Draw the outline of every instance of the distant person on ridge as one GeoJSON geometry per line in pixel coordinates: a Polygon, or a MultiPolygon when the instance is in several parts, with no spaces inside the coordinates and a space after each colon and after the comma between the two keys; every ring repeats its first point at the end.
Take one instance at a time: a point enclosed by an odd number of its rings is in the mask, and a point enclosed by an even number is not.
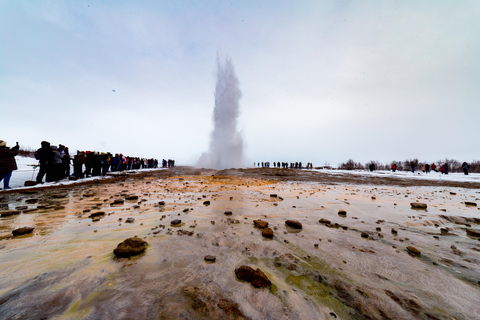
{"type": "Polygon", "coordinates": [[[6,146],[6,141],[0,139],[0,181],[4,180],[4,190],[12,189],[9,186],[10,179],[12,175],[12,171],[18,169],[16,164],[15,157],[19,152],[19,146],[17,141],[15,146],[11,149],[6,146]]]}
{"type": "Polygon", "coordinates": [[[462,164],[462,168],[465,175],[469,175],[468,174],[469,167],[467,162],[465,162],[462,164]]]}

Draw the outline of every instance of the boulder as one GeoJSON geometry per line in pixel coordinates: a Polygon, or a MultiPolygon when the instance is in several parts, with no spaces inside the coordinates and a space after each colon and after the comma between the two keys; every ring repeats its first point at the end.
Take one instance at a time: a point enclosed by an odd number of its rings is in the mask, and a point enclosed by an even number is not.
{"type": "Polygon", "coordinates": [[[109,204],[112,206],[116,205],[120,205],[124,204],[124,200],[122,199],[117,199],[115,200],[111,203],[109,204]]]}
{"type": "Polygon", "coordinates": [[[165,205],[165,201],[159,201],[158,204],[160,206],[164,206],[165,205]]]}
{"type": "Polygon", "coordinates": [[[338,213],[339,216],[346,217],[347,213],[345,210],[339,210],[338,213]]]}
{"type": "Polygon", "coordinates": [[[24,182],[24,186],[26,187],[33,186],[37,185],[37,182],[32,180],[28,180],[24,182]]]}
{"type": "Polygon", "coordinates": [[[12,231],[12,234],[15,236],[27,234],[33,232],[33,230],[36,228],[32,227],[21,227],[23,228],[19,228],[12,231]]]}
{"type": "Polygon", "coordinates": [[[477,203],[473,202],[467,202],[466,200],[465,205],[470,206],[477,206],[477,203]]]}
{"type": "Polygon", "coordinates": [[[232,215],[232,211],[225,211],[224,214],[228,216],[232,215]]]}
{"type": "Polygon", "coordinates": [[[257,268],[254,273],[252,281],[251,280],[252,285],[258,288],[259,287],[269,287],[271,286],[271,282],[265,274],[264,272],[257,268]]]}
{"type": "Polygon", "coordinates": [[[319,221],[319,223],[328,225],[331,224],[331,221],[327,219],[321,218],[319,221]]]}
{"type": "Polygon", "coordinates": [[[413,255],[420,255],[421,253],[421,251],[416,248],[412,246],[409,246],[406,248],[409,253],[413,255]]]}
{"type": "Polygon", "coordinates": [[[208,262],[212,262],[212,263],[216,261],[216,257],[212,255],[206,255],[204,258],[204,260],[208,262]]]}
{"type": "Polygon", "coordinates": [[[171,221],[171,225],[176,225],[181,224],[182,221],[180,219],[176,219],[171,221]]]}
{"type": "Polygon", "coordinates": [[[238,279],[243,280],[250,282],[252,281],[255,270],[249,266],[243,265],[236,269],[235,268],[235,273],[238,279]]]}
{"type": "Polygon", "coordinates": [[[302,229],[303,227],[301,223],[296,220],[286,220],[285,223],[287,226],[297,229],[302,229]]]}
{"type": "Polygon", "coordinates": [[[129,201],[138,200],[138,196],[134,195],[130,195],[132,196],[127,196],[126,195],[125,200],[129,201]]]}
{"type": "Polygon", "coordinates": [[[210,205],[210,201],[205,201],[202,203],[206,206],[210,205]]]}
{"type": "Polygon", "coordinates": [[[267,227],[262,230],[262,236],[266,238],[271,238],[269,239],[273,238],[273,230],[270,228],[267,227]]]}
{"type": "Polygon", "coordinates": [[[106,213],[102,211],[98,211],[98,212],[91,213],[89,217],[90,218],[104,216],[105,214],[106,213]]]}
{"type": "Polygon", "coordinates": [[[268,222],[261,220],[253,220],[255,226],[259,228],[266,228],[268,226],[268,222]]]}
{"type": "Polygon", "coordinates": [[[8,210],[10,211],[5,211],[0,214],[3,217],[19,214],[22,212],[18,210],[8,210]]]}
{"type": "Polygon", "coordinates": [[[427,204],[425,203],[412,202],[414,203],[410,203],[412,209],[427,209],[427,204]]]}
{"type": "Polygon", "coordinates": [[[117,246],[117,248],[113,251],[116,256],[119,257],[128,257],[140,254],[140,253],[144,252],[148,244],[147,242],[137,237],[133,237],[125,240],[117,246]]]}

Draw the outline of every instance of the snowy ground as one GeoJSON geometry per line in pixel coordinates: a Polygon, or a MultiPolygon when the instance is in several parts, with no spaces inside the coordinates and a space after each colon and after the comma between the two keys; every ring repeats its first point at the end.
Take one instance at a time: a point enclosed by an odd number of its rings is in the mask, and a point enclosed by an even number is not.
{"type": "Polygon", "coordinates": [[[398,171],[394,172],[390,171],[384,171],[380,170],[371,172],[366,170],[334,170],[324,169],[316,170],[312,170],[333,175],[342,175],[349,174],[362,176],[379,177],[390,177],[410,179],[434,180],[441,181],[475,182],[480,182],[480,174],[476,173],[469,173],[469,175],[464,175],[464,173],[449,173],[448,175],[442,174],[439,172],[431,172],[427,174],[420,171],[417,171],[414,173],[410,171],[398,171]]]}
{"type": "MultiPolygon", "coordinates": [[[[25,181],[30,180],[36,180],[36,177],[39,171],[39,167],[35,168],[38,164],[38,161],[33,158],[27,157],[22,157],[18,156],[15,157],[17,164],[18,170],[13,171],[10,183],[10,188],[24,188],[25,181]]],[[[70,181],[65,179],[59,182],[51,182],[42,184],[42,186],[55,185],[65,185],[75,183],[75,181],[70,181]]],[[[88,178],[81,179],[78,181],[83,181],[103,179],[103,177],[92,177],[88,178]]],[[[158,168],[156,169],[127,170],[128,172],[132,172],[150,170],[163,170],[163,168],[158,168]]],[[[3,189],[3,180],[0,183],[0,189],[3,189]]],[[[73,173],[73,166],[71,166],[71,173],[73,173]]],[[[45,182],[45,176],[43,180],[45,182]]]]}
{"type": "MultiPolygon", "coordinates": [[[[395,173],[390,171],[376,171],[372,172],[364,170],[335,170],[323,169],[317,170],[312,170],[333,175],[344,175],[348,174],[361,176],[390,177],[410,179],[418,179],[431,180],[448,181],[471,182],[480,182],[480,174],[476,173],[470,173],[469,175],[465,175],[462,173],[449,173],[447,176],[438,172],[431,172],[427,174],[420,172],[416,172],[396,171],[395,173]]],[[[19,188],[24,186],[24,182],[28,180],[35,180],[39,168],[34,169],[34,166],[38,164],[38,161],[33,158],[25,157],[16,157],[18,170],[14,171],[10,183],[10,188],[19,188]]],[[[73,181],[64,180],[58,183],[45,183],[43,186],[58,184],[70,184],[75,182],[73,181]]],[[[93,177],[89,178],[83,179],[80,181],[102,179],[102,177],[93,177]]],[[[0,184],[0,188],[3,188],[3,180],[0,184]]],[[[141,169],[144,170],[160,170],[158,169],[141,169]]],[[[73,166],[70,171],[73,172],[73,166]]]]}

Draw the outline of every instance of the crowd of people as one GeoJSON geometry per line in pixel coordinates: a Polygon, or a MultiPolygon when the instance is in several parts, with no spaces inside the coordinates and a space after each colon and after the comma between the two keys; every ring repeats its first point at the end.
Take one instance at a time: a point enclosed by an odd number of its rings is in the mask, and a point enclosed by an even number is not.
{"type": "MultiPolygon", "coordinates": [[[[159,168],[159,161],[156,159],[150,159],[126,156],[120,153],[114,155],[108,152],[84,151],[77,151],[75,156],[71,157],[68,147],[61,144],[58,147],[46,141],[41,141],[41,147],[35,153],[35,157],[39,162],[39,171],[36,177],[36,183],[43,183],[44,177],[46,182],[53,182],[68,178],[73,180],[86,177],[97,176],[105,176],[109,171],[113,172],[126,170],[152,168],[159,168]],[[71,166],[73,163],[73,173],[71,173],[71,166]]],[[[10,180],[13,171],[18,169],[15,158],[19,153],[19,147],[18,143],[13,147],[9,149],[6,145],[6,141],[0,139],[0,179],[4,184],[4,190],[11,189],[9,185],[10,180]]],[[[171,168],[175,166],[175,161],[170,159],[168,160],[163,159],[161,163],[161,167],[166,168],[171,168]]]]}
{"type": "MultiPolygon", "coordinates": [[[[276,168],[280,168],[289,169],[287,168],[294,169],[302,169],[302,162],[289,163],[287,162],[273,162],[273,167],[276,168]]],[[[270,162],[254,162],[254,167],[270,168],[270,162]]],[[[304,168],[309,169],[313,169],[313,167],[312,163],[307,163],[306,167],[304,168]]]]}
{"type": "MultiPolygon", "coordinates": [[[[442,164],[437,170],[437,165],[434,163],[430,164],[426,163],[427,164],[421,164],[420,168],[423,173],[429,173],[432,171],[436,172],[440,172],[442,174],[448,174],[449,172],[449,164],[447,163],[442,164]]],[[[464,175],[468,175],[469,166],[467,162],[463,162],[462,165],[462,170],[464,173],[464,175]]],[[[411,163],[410,166],[412,173],[414,173],[416,168],[417,167],[415,163],[411,163]]],[[[391,169],[394,173],[395,172],[397,168],[395,163],[391,164],[391,169]]],[[[370,171],[374,171],[374,168],[370,167],[370,171]]]]}
{"type": "MultiPolygon", "coordinates": [[[[42,183],[44,175],[46,178],[46,182],[58,181],[68,177],[73,177],[70,179],[76,179],[94,176],[105,176],[109,171],[113,172],[126,170],[152,168],[158,168],[159,164],[157,159],[150,159],[126,156],[120,153],[114,155],[109,152],[85,151],[77,151],[76,155],[72,157],[69,152],[68,148],[60,144],[59,147],[50,145],[48,141],[42,141],[41,146],[35,153],[35,158],[39,160],[40,170],[36,179],[36,183],[42,183]],[[73,161],[73,174],[70,176],[70,166],[73,161]]],[[[174,160],[168,160],[163,159],[160,167],[169,168],[174,167],[174,160]]]]}

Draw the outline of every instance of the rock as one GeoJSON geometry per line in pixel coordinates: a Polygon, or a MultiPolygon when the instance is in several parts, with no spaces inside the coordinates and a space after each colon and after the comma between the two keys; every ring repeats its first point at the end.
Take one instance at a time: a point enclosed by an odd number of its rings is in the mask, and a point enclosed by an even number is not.
{"type": "Polygon", "coordinates": [[[270,194],[270,197],[272,197],[276,198],[277,196],[277,194],[270,194]]]}
{"type": "Polygon", "coordinates": [[[477,206],[477,203],[473,202],[467,202],[466,200],[465,205],[470,206],[477,206]]]}
{"type": "Polygon", "coordinates": [[[181,224],[182,221],[180,219],[176,219],[171,221],[171,225],[176,225],[181,224]]]}
{"type": "Polygon", "coordinates": [[[252,281],[251,280],[252,285],[258,288],[259,287],[269,287],[271,286],[271,282],[265,274],[264,272],[257,268],[254,273],[252,281]]]}
{"type": "Polygon", "coordinates": [[[229,218],[226,219],[226,223],[229,224],[239,224],[240,222],[239,220],[235,219],[233,219],[229,217],[229,218]]]}
{"type": "Polygon", "coordinates": [[[253,220],[254,225],[259,228],[266,228],[268,226],[268,222],[261,220],[253,220]]]}
{"type": "Polygon", "coordinates": [[[138,196],[134,195],[130,195],[132,196],[127,196],[126,195],[125,200],[129,201],[138,200],[138,196]]]}
{"type": "Polygon", "coordinates": [[[301,223],[296,220],[286,220],[285,223],[286,225],[296,229],[302,229],[303,227],[301,223]]]}
{"type": "Polygon", "coordinates": [[[206,206],[210,205],[210,201],[205,201],[202,203],[206,206]]]}
{"type": "Polygon", "coordinates": [[[232,211],[225,211],[224,214],[228,216],[232,215],[232,211]]]}
{"type": "Polygon", "coordinates": [[[406,248],[409,253],[413,255],[420,255],[421,253],[421,251],[416,248],[412,246],[409,246],[406,248]]]}
{"type": "Polygon", "coordinates": [[[346,217],[347,213],[345,210],[339,210],[338,213],[339,216],[346,217]]]}
{"type": "Polygon", "coordinates": [[[466,229],[466,231],[467,235],[475,237],[480,237],[480,231],[470,229],[466,229]]]}
{"type": "Polygon", "coordinates": [[[158,204],[160,206],[164,206],[165,205],[165,201],[159,201],[158,204]]]}
{"type": "Polygon", "coordinates": [[[211,255],[206,255],[204,258],[205,261],[214,263],[215,261],[216,263],[216,257],[211,255]]]}
{"type": "Polygon", "coordinates": [[[29,204],[32,204],[37,202],[39,200],[35,198],[30,198],[32,199],[26,199],[25,202],[29,204]]]}
{"type": "Polygon", "coordinates": [[[32,227],[21,227],[23,228],[19,228],[12,231],[12,234],[15,236],[27,234],[31,233],[36,228],[32,227]]]}
{"type": "Polygon", "coordinates": [[[362,232],[361,235],[362,238],[368,238],[369,237],[368,233],[364,232],[362,232]]]}
{"type": "Polygon", "coordinates": [[[125,222],[128,223],[132,223],[136,220],[132,217],[130,217],[126,219],[125,222]]]}
{"type": "Polygon", "coordinates": [[[273,238],[273,230],[270,228],[267,227],[262,230],[262,236],[266,238],[273,238]]]}
{"type": "Polygon", "coordinates": [[[105,214],[105,212],[101,211],[99,211],[97,212],[91,213],[89,217],[90,218],[102,216],[106,215],[105,214]]]}
{"type": "Polygon", "coordinates": [[[448,234],[448,229],[446,228],[440,228],[440,231],[442,235],[444,235],[448,234]]]}
{"type": "Polygon", "coordinates": [[[319,223],[328,225],[331,224],[331,221],[327,219],[321,218],[319,221],[319,223]]]}
{"type": "Polygon", "coordinates": [[[396,229],[392,228],[391,231],[393,235],[398,235],[398,231],[396,229]]]}
{"type": "Polygon", "coordinates": [[[111,203],[109,204],[112,206],[116,205],[120,205],[124,204],[124,200],[122,199],[117,199],[115,200],[111,203]]]}
{"type": "Polygon", "coordinates": [[[14,215],[20,214],[22,212],[18,210],[10,210],[8,211],[2,212],[1,215],[3,217],[14,215]]]}
{"type": "Polygon", "coordinates": [[[414,203],[410,203],[412,209],[427,209],[427,204],[423,203],[419,203],[415,202],[414,203]]]}
{"type": "Polygon", "coordinates": [[[37,182],[36,181],[28,180],[24,182],[24,186],[26,187],[33,186],[37,185],[37,182]]]}
{"type": "Polygon", "coordinates": [[[92,218],[92,222],[96,222],[101,220],[101,217],[99,216],[94,217],[92,218]]]}
{"type": "Polygon", "coordinates": [[[235,273],[238,279],[243,280],[250,282],[252,281],[255,270],[249,266],[243,265],[236,269],[235,268],[235,273]]]}
{"type": "Polygon", "coordinates": [[[28,209],[28,206],[18,206],[14,208],[16,209],[14,210],[18,210],[22,211],[28,209]]]}
{"type": "Polygon", "coordinates": [[[148,244],[147,242],[137,237],[133,237],[125,240],[117,246],[117,248],[113,251],[116,256],[119,257],[128,257],[140,254],[140,253],[144,252],[148,244]]]}

